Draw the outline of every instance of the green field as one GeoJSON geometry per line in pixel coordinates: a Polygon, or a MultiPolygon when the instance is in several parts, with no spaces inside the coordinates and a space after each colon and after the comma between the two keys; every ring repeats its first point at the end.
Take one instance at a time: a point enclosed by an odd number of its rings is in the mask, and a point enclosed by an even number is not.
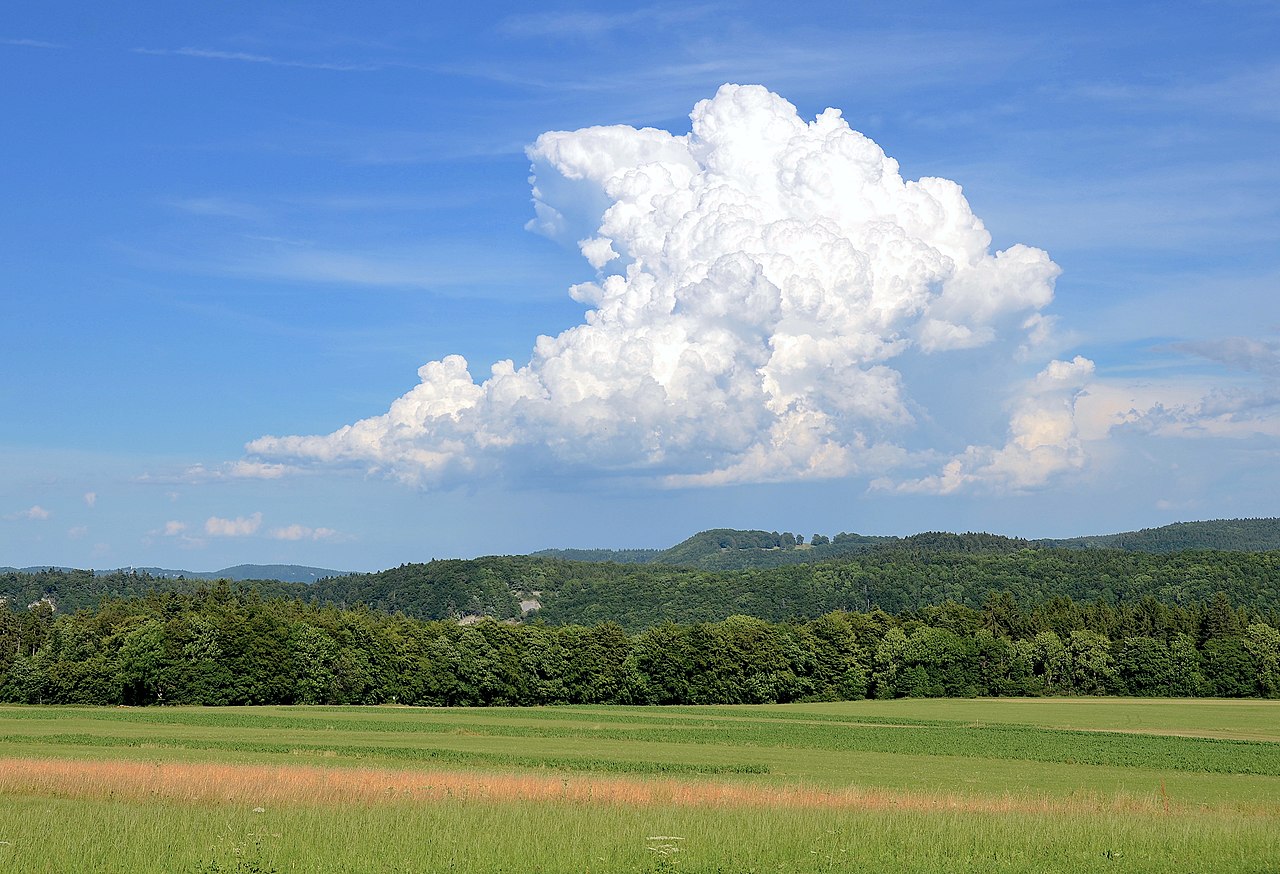
{"type": "Polygon", "coordinates": [[[764,706],[435,709],[384,707],[148,708],[0,707],[0,870],[23,871],[861,871],[1279,871],[1280,847],[1280,701],[1084,699],[907,700],[764,706]]]}

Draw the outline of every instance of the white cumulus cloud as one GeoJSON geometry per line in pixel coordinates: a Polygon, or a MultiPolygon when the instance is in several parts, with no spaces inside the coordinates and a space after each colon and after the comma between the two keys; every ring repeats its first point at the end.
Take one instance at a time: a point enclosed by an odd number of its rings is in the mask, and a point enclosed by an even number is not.
{"type": "Polygon", "coordinates": [[[230,519],[212,516],[207,519],[204,527],[206,534],[211,536],[230,537],[248,536],[254,534],[260,527],[262,520],[262,512],[256,512],[250,516],[230,519]]]}
{"type": "Polygon", "coordinates": [[[1003,447],[969,446],[963,453],[947,462],[939,474],[896,484],[884,479],[876,481],[875,486],[906,492],[948,494],[971,486],[1018,491],[1042,486],[1061,473],[1083,467],[1086,460],[1084,444],[1076,424],[1076,404],[1094,371],[1094,362],[1077,355],[1071,362],[1054,360],[1027,385],[1015,404],[1010,421],[1007,441],[1003,447]]]}
{"type": "Polygon", "coordinates": [[[314,540],[318,541],[333,538],[339,533],[335,530],[325,527],[312,528],[298,524],[291,525],[272,529],[269,533],[272,538],[286,541],[314,540]]]}
{"type": "Polygon", "coordinates": [[[993,253],[990,235],[955,182],[940,178],[903,179],[896,161],[831,108],[806,122],[789,102],[759,86],[727,85],[692,109],[690,134],[615,126],[543,134],[530,148],[535,214],[529,228],[578,247],[597,275],[568,292],[588,309],[582,323],[556,336],[538,337],[527,364],[499,360],[479,382],[459,355],[422,365],[418,383],[386,411],[324,435],[264,436],[247,444],[251,465],[348,465],[425,485],[525,469],[637,474],[670,484],[698,485],[856,475],[883,476],[945,448],[910,445],[928,410],[914,397],[904,373],[955,368],[954,357],[981,347],[1008,350],[1006,384],[1020,384],[1004,448],[969,445],[936,480],[919,480],[909,487],[948,491],[978,482],[1023,489],[1084,463],[1072,421],[1073,397],[1093,366],[1083,359],[1038,365],[1027,358],[1044,342],[1051,321],[1040,313],[1050,303],[1059,269],[1044,251],[1019,244],[993,253]],[[1045,368],[1029,382],[1019,367],[1045,368]]]}

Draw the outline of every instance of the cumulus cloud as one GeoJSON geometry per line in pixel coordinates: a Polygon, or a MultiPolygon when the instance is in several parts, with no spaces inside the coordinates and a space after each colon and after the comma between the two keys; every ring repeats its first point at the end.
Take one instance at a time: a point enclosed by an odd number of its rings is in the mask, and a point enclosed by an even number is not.
{"type": "MultiPolygon", "coordinates": [[[[192,533],[192,527],[183,521],[175,520],[169,520],[160,528],[147,531],[143,543],[151,544],[151,538],[158,536],[174,539],[182,549],[195,549],[207,546],[208,541],[197,533],[192,533]]],[[[215,516],[208,522],[225,522],[229,520],[217,520],[215,516]]]]}
{"type": "Polygon", "coordinates": [[[1094,362],[1077,355],[1071,362],[1054,360],[1032,380],[1016,402],[1010,421],[1007,441],[1003,447],[969,446],[961,455],[948,461],[938,474],[896,484],[886,479],[877,480],[874,487],[906,492],[947,494],[972,486],[1011,491],[1021,491],[1045,485],[1060,473],[1083,467],[1086,459],[1083,442],[1076,426],[1076,404],[1094,371],[1094,362]]]}
{"type": "Polygon", "coordinates": [[[30,507],[24,510],[9,514],[5,518],[9,520],[25,519],[36,521],[41,521],[49,519],[53,515],[52,511],[48,510],[37,504],[30,507]]]}
{"type": "Polygon", "coordinates": [[[211,536],[228,537],[237,537],[253,535],[259,528],[262,521],[262,512],[256,512],[250,516],[229,519],[212,516],[207,519],[204,526],[205,533],[211,536]]]}
{"type": "Polygon", "coordinates": [[[313,528],[297,524],[272,529],[268,534],[275,539],[291,541],[310,540],[318,541],[332,538],[339,534],[336,530],[324,527],[313,528]]]}
{"type": "MultiPolygon", "coordinates": [[[[1028,487],[1084,463],[1071,419],[1073,398],[1092,366],[1086,361],[1031,362],[1052,328],[1042,311],[1051,301],[1059,269],[1044,251],[1020,244],[992,253],[990,235],[955,182],[940,178],[903,179],[897,162],[830,108],[806,122],[789,102],[759,86],[727,85],[692,109],[690,134],[615,126],[543,134],[530,148],[535,215],[529,229],[578,246],[597,278],[570,287],[569,295],[589,308],[582,323],[558,335],[538,337],[528,362],[499,361],[477,382],[461,355],[430,362],[418,369],[419,383],[386,411],[324,435],[264,436],[246,445],[253,464],[353,466],[424,486],[528,469],[638,475],[677,486],[887,474],[922,457],[911,436],[931,413],[915,398],[904,373],[956,368],[955,356],[983,347],[1007,351],[1006,383],[1021,366],[1045,370],[1022,385],[1024,396],[1010,404],[1009,441],[1001,448],[972,444],[937,478],[910,486],[948,491],[981,481],[1016,488],[1028,487]]],[[[975,398],[993,389],[974,383],[975,398]]]]}

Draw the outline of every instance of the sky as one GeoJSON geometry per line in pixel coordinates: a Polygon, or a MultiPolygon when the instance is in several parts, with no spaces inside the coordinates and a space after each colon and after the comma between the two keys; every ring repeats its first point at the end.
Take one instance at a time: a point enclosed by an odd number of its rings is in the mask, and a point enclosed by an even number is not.
{"type": "Polygon", "coordinates": [[[18,0],[0,16],[0,327],[0,565],[153,566],[209,571],[240,563],[294,563],[346,570],[554,547],[666,547],[706,527],[904,535],[939,528],[1044,538],[1136,529],[1182,520],[1280,515],[1280,7],[1273,3],[774,3],[615,5],[228,3],[40,4],[18,0]]]}

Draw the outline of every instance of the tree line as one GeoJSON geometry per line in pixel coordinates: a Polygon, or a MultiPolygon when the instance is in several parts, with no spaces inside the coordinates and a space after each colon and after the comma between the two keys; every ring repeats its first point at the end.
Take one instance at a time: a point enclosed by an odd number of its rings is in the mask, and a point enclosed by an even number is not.
{"type": "Polygon", "coordinates": [[[575,703],[681,704],[756,703],[913,696],[1042,695],[1280,696],[1280,632],[1254,609],[1235,606],[1221,593],[1206,601],[1171,607],[1149,598],[1128,605],[1056,598],[1027,608],[1007,593],[992,592],[978,608],[952,602],[893,614],[883,610],[835,611],[804,621],[773,622],[741,614],[707,622],[662,622],[631,634],[616,622],[581,625],[512,624],[488,619],[468,624],[265,596],[253,590],[218,585],[192,590],[104,600],[97,608],[57,616],[45,602],[28,608],[0,607],[0,699],[9,702],[85,704],[292,704],[533,705],[575,703]]]}

